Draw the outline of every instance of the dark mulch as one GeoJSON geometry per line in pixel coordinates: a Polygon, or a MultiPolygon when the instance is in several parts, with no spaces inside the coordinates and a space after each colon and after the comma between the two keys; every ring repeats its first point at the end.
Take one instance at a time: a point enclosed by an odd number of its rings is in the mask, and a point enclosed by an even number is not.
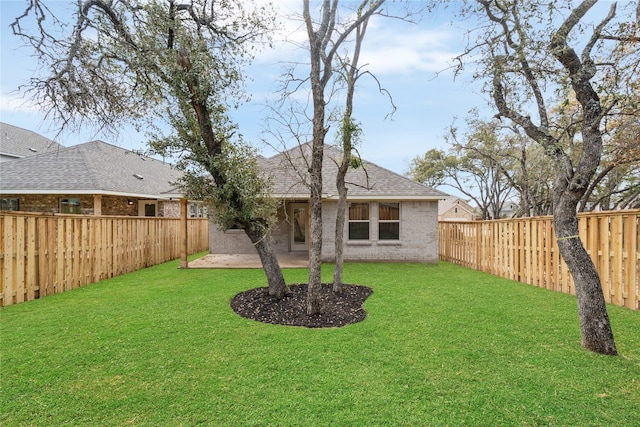
{"type": "Polygon", "coordinates": [[[355,285],[344,285],[342,294],[333,293],[331,284],[322,284],[320,294],[322,313],[317,315],[307,316],[306,308],[307,284],[295,284],[288,286],[290,293],[279,301],[267,293],[269,288],[256,288],[235,295],[230,302],[231,308],[239,315],[243,317],[266,323],[313,328],[340,327],[362,321],[366,316],[366,312],[363,307],[364,302],[373,290],[365,286],[355,285]]]}

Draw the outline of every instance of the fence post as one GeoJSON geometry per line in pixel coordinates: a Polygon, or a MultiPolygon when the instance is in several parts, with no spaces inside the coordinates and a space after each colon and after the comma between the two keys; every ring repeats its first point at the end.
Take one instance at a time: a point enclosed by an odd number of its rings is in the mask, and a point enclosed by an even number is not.
{"type": "Polygon", "coordinates": [[[181,241],[182,242],[181,249],[181,253],[180,268],[188,268],[188,232],[187,209],[187,199],[181,197],[180,201],[181,213],[181,228],[180,226],[182,236],[181,241]]]}
{"type": "MultiPolygon", "coordinates": [[[[478,221],[473,223],[474,227],[464,222],[439,222],[440,248],[440,259],[499,276],[569,294],[575,295],[575,284],[566,264],[559,253],[552,217],[504,220],[478,221]],[[475,247],[474,255],[467,251],[475,247]]],[[[579,214],[579,234],[599,273],[602,290],[607,302],[640,311],[640,210],[627,210],[579,214]]]]}

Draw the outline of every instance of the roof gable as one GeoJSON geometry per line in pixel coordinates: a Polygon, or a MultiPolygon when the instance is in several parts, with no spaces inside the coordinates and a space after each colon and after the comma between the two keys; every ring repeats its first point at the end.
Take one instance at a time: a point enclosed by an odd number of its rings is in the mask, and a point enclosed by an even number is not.
{"type": "MultiPolygon", "coordinates": [[[[365,160],[362,160],[362,166],[356,169],[350,168],[346,177],[349,199],[369,199],[440,200],[448,195],[365,160]]],[[[276,195],[287,198],[308,197],[309,193],[309,169],[311,158],[312,143],[305,143],[269,158],[259,161],[260,168],[271,177],[273,184],[273,191],[276,195]]],[[[337,195],[336,177],[339,163],[342,157],[342,151],[330,145],[325,145],[323,161],[323,196],[330,198],[337,195]]]]}
{"type": "Polygon", "coordinates": [[[468,202],[458,197],[453,196],[449,196],[442,201],[439,205],[439,215],[442,215],[448,212],[453,208],[457,207],[472,215],[475,213],[474,210],[468,202]]]}

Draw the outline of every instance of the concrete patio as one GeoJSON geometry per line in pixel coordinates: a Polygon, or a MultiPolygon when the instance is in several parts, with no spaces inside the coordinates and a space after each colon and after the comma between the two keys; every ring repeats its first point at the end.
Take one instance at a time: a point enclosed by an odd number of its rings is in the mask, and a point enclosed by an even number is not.
{"type": "MultiPolygon", "coordinates": [[[[195,260],[188,263],[188,268],[202,268],[221,269],[262,268],[262,264],[257,253],[249,255],[243,254],[208,254],[201,258],[195,260]]],[[[288,253],[284,254],[276,254],[281,268],[308,268],[309,262],[307,253],[288,253]]]]}

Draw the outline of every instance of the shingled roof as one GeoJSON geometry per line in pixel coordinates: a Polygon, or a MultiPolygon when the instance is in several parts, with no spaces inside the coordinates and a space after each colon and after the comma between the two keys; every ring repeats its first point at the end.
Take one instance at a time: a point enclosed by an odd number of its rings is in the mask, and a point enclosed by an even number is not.
{"type": "MultiPolygon", "coordinates": [[[[439,200],[445,198],[446,194],[379,166],[362,159],[362,166],[356,169],[349,169],[346,178],[349,199],[354,200],[360,199],[395,200],[439,200]]],[[[273,184],[272,190],[275,196],[290,199],[309,198],[309,169],[312,147],[311,143],[305,143],[269,158],[259,158],[259,164],[261,169],[271,176],[273,184]]],[[[323,198],[337,198],[337,187],[335,182],[338,166],[342,156],[342,152],[331,145],[325,145],[323,161],[323,198]]]]}
{"type": "MultiPolygon", "coordinates": [[[[68,147],[62,146],[32,132],[9,125],[3,124],[2,131],[9,135],[6,141],[18,139],[10,136],[14,130],[20,131],[22,141],[39,141],[43,152],[30,151],[30,156],[2,163],[0,170],[0,191],[4,194],[107,194],[138,197],[159,198],[180,197],[174,185],[182,174],[171,165],[101,141],[94,141],[68,147]],[[32,139],[24,139],[25,133],[32,134],[32,139]]],[[[362,159],[362,167],[349,169],[346,179],[349,199],[408,200],[442,200],[446,194],[362,159]]],[[[309,168],[312,144],[306,143],[269,158],[259,156],[258,163],[261,170],[270,177],[273,184],[272,192],[276,197],[288,199],[309,199],[309,168]]],[[[332,145],[325,145],[323,167],[323,198],[337,198],[337,191],[335,179],[342,152],[332,145]]]]}
{"type": "Polygon", "coordinates": [[[3,163],[0,169],[0,191],[4,194],[106,194],[137,197],[160,198],[179,197],[172,183],[180,177],[181,173],[167,163],[100,141],[94,141],[85,143],[3,163]]]}
{"type": "Polygon", "coordinates": [[[63,147],[63,146],[47,138],[32,131],[4,123],[0,122],[0,157],[7,159],[16,159],[30,156],[46,152],[55,151],[63,147]]]}

